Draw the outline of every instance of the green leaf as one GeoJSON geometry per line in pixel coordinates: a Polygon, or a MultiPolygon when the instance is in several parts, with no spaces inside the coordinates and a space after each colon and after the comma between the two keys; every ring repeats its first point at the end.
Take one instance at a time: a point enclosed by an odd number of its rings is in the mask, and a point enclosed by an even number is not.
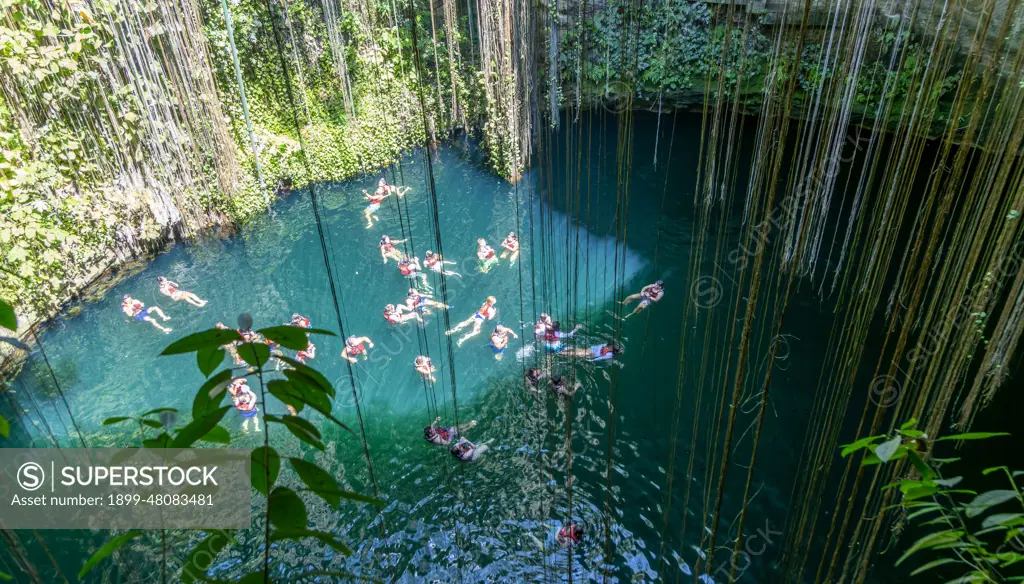
{"type": "Polygon", "coordinates": [[[268,346],[263,343],[244,343],[237,346],[237,351],[239,355],[245,362],[254,367],[260,368],[266,365],[270,356],[270,351],[268,346]]]}
{"type": "Polygon", "coordinates": [[[280,458],[275,449],[262,446],[253,450],[251,454],[251,482],[253,487],[259,492],[266,496],[269,490],[268,485],[272,487],[276,481],[280,467],[280,458]],[[266,472],[269,468],[269,481],[266,472]]]}
{"type": "Polygon", "coordinates": [[[205,377],[209,377],[212,372],[216,370],[218,366],[222,363],[226,354],[225,350],[219,347],[200,349],[196,354],[198,367],[205,377]]]}
{"type": "Polygon", "coordinates": [[[82,578],[97,565],[126,543],[144,534],[141,530],[132,530],[108,541],[95,552],[83,566],[78,574],[78,579],[82,578]]]}
{"type": "Polygon", "coordinates": [[[13,581],[13,577],[10,575],[6,573],[2,572],[0,572],[0,580],[9,581],[13,581]]]}
{"type": "Polygon", "coordinates": [[[902,437],[897,436],[877,446],[873,452],[879,458],[881,462],[886,462],[893,459],[893,457],[902,444],[902,437]]]}
{"type": "Polygon", "coordinates": [[[921,507],[917,508],[914,512],[909,514],[907,517],[908,520],[912,520],[918,517],[938,510],[942,510],[941,505],[935,504],[931,504],[921,507]]]}
{"type": "Polygon", "coordinates": [[[953,477],[944,479],[938,479],[934,480],[935,483],[941,486],[949,488],[954,487],[962,481],[962,477],[960,476],[953,477]]]}
{"type": "Polygon", "coordinates": [[[925,486],[921,487],[916,487],[908,490],[904,495],[904,500],[914,500],[930,496],[938,492],[939,488],[936,486],[925,486]]]}
{"type": "Polygon", "coordinates": [[[140,419],[140,423],[148,427],[159,429],[164,427],[159,421],[147,419],[140,419]]]}
{"type": "Polygon", "coordinates": [[[845,445],[842,447],[841,456],[844,457],[871,444],[875,441],[885,437],[883,436],[873,436],[860,439],[850,444],[845,445]]]}
{"type": "Polygon", "coordinates": [[[216,426],[217,426],[226,413],[233,406],[223,406],[216,410],[199,419],[194,420],[178,432],[173,441],[171,447],[176,448],[190,448],[197,441],[202,439],[216,426]]]}
{"type": "Polygon", "coordinates": [[[349,433],[356,435],[351,429],[332,415],[332,405],[330,399],[318,389],[312,389],[307,384],[281,381],[281,383],[275,383],[275,379],[268,384],[268,390],[283,402],[292,405],[298,410],[302,409],[295,404],[300,402],[309,406],[349,433]]]}
{"type": "Polygon", "coordinates": [[[1009,471],[1009,468],[1005,466],[1001,466],[997,467],[992,467],[984,469],[982,472],[983,475],[986,476],[992,473],[997,472],[1003,470],[1009,471]]]}
{"type": "Polygon", "coordinates": [[[916,418],[911,418],[911,419],[900,426],[900,430],[906,430],[912,428],[916,426],[917,422],[916,418]]]}
{"type": "Polygon", "coordinates": [[[0,415],[0,436],[7,438],[10,436],[10,426],[8,420],[4,416],[0,415]]]}
{"type": "Polygon", "coordinates": [[[912,438],[917,438],[925,434],[923,431],[910,429],[911,430],[899,430],[899,433],[904,436],[912,438]]]}
{"type": "Polygon", "coordinates": [[[193,419],[200,419],[216,408],[223,399],[225,393],[225,389],[230,383],[232,379],[232,370],[225,369],[207,380],[197,392],[193,402],[192,413],[193,419]]]}
{"type": "Polygon", "coordinates": [[[229,531],[218,530],[211,533],[191,550],[182,567],[179,580],[183,584],[193,584],[199,578],[203,578],[217,556],[232,539],[229,531]]]}
{"type": "Polygon", "coordinates": [[[299,458],[289,458],[290,464],[303,482],[308,488],[326,501],[330,506],[337,507],[340,503],[340,498],[338,494],[341,490],[337,481],[327,472],[316,465],[299,458]]]}
{"type": "Polygon", "coordinates": [[[976,517],[991,507],[1008,501],[1016,497],[1015,491],[1011,490],[993,490],[979,494],[969,503],[963,507],[968,517],[976,517]]]}
{"type": "Polygon", "coordinates": [[[948,530],[926,535],[917,540],[897,561],[895,565],[899,565],[914,553],[923,549],[934,547],[940,545],[959,541],[962,532],[948,530]]]}
{"type": "Polygon", "coordinates": [[[941,437],[936,439],[936,441],[968,440],[976,440],[1002,436],[1009,436],[1010,434],[1006,432],[973,432],[971,433],[966,433],[941,437]]]}
{"type": "Polygon", "coordinates": [[[200,439],[200,441],[212,443],[225,444],[230,444],[231,440],[230,434],[224,427],[217,425],[212,428],[209,432],[200,439]]]}
{"type": "Polygon", "coordinates": [[[267,387],[268,392],[284,403],[293,407],[297,412],[301,412],[305,406],[305,402],[302,393],[291,385],[290,381],[276,379],[268,382],[267,387]]]}
{"type": "Polygon", "coordinates": [[[117,424],[128,420],[132,420],[133,418],[129,416],[119,416],[115,417],[111,417],[104,420],[102,424],[105,426],[117,424]]]}
{"type": "MultiPolygon", "coordinates": [[[[314,531],[302,529],[290,530],[279,530],[274,531],[271,536],[271,542],[286,540],[297,540],[308,537],[314,538],[327,545],[346,556],[351,555],[351,549],[343,543],[337,540],[333,534],[325,532],[314,531]]],[[[304,577],[309,573],[303,572],[304,577]]]]}
{"type": "Polygon", "coordinates": [[[288,488],[278,486],[271,492],[268,501],[268,519],[275,528],[286,530],[299,530],[306,529],[307,523],[307,511],[304,502],[295,492],[288,488]]]}
{"type": "Polygon", "coordinates": [[[940,558],[940,559],[929,562],[911,572],[911,576],[917,575],[923,572],[942,565],[952,562],[957,561],[953,558],[940,558]]]}
{"type": "Polygon", "coordinates": [[[306,420],[297,416],[287,416],[281,417],[266,415],[265,422],[276,422],[285,425],[291,433],[299,439],[309,444],[324,452],[325,448],[321,440],[321,435],[318,429],[306,420]]]}
{"type": "Polygon", "coordinates": [[[0,327],[8,329],[17,332],[17,319],[13,307],[4,300],[0,299],[0,327]]]}
{"type": "Polygon", "coordinates": [[[996,526],[1000,526],[1011,521],[1024,517],[1024,514],[1020,513],[1003,513],[999,514],[994,514],[985,518],[982,523],[982,527],[985,528],[996,526]]]}
{"type": "Polygon", "coordinates": [[[286,325],[259,329],[257,332],[268,339],[276,342],[283,347],[294,350],[299,351],[306,349],[309,341],[306,335],[307,329],[286,325]]]}
{"type": "Polygon", "coordinates": [[[198,351],[202,349],[219,347],[234,342],[242,341],[241,335],[236,331],[229,329],[218,329],[216,328],[189,335],[172,343],[160,355],[170,355],[186,353],[198,351]]]}
{"type": "Polygon", "coordinates": [[[921,457],[918,453],[912,450],[908,449],[908,456],[915,468],[924,480],[930,480],[935,476],[935,472],[921,457]]]}
{"type": "Polygon", "coordinates": [[[328,336],[337,336],[335,333],[329,330],[316,328],[311,328],[307,329],[302,329],[305,333],[310,334],[316,334],[328,336]]]}
{"type": "MultiPolygon", "coordinates": [[[[288,357],[278,355],[278,359],[290,365],[294,371],[312,380],[312,384],[331,396],[335,395],[334,389],[330,382],[321,374],[311,367],[288,357]]],[[[285,375],[292,379],[289,375],[290,372],[286,370],[285,375]]]]}
{"type": "Polygon", "coordinates": [[[149,416],[150,415],[157,414],[165,412],[173,412],[177,413],[179,411],[175,408],[163,407],[148,411],[142,414],[141,413],[141,417],[149,416]]]}
{"type": "Polygon", "coordinates": [[[169,448],[172,442],[171,436],[165,432],[164,432],[154,438],[143,440],[143,447],[148,448],[169,448]]]}

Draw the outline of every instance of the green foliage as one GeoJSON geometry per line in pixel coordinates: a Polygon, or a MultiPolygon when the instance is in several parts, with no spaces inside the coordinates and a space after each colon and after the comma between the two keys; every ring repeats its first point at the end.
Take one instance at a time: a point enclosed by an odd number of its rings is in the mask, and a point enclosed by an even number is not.
{"type": "MultiPolygon", "coordinates": [[[[917,575],[941,567],[945,570],[957,570],[959,582],[1001,582],[1021,579],[1024,558],[1019,546],[1008,545],[1024,533],[1024,501],[1018,481],[1024,472],[1011,470],[1005,466],[986,469],[983,474],[1003,473],[1009,488],[990,490],[980,493],[965,489],[956,489],[963,477],[943,478],[940,472],[941,459],[928,459],[928,437],[916,427],[918,422],[913,419],[901,426],[892,437],[874,436],[843,446],[841,452],[843,458],[863,451],[862,466],[887,463],[905,458],[911,462],[911,468],[901,467],[902,479],[884,486],[883,490],[898,489],[900,498],[896,506],[903,510],[907,521],[914,522],[926,533],[911,544],[896,562],[897,567],[911,557],[926,551],[940,556],[919,566],[910,575],[917,575]]],[[[1009,435],[1003,432],[974,432],[937,438],[934,442],[947,441],[982,440],[1009,435]]]]}

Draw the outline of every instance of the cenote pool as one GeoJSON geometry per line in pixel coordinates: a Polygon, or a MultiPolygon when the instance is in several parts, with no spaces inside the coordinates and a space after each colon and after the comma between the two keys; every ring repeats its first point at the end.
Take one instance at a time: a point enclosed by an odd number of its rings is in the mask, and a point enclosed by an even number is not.
{"type": "MultiPolygon", "coordinates": [[[[403,301],[408,285],[392,261],[383,266],[376,244],[382,234],[405,239],[416,256],[436,246],[433,202],[429,196],[424,151],[412,152],[382,175],[412,189],[404,199],[386,202],[373,229],[364,227],[362,189],[372,189],[380,173],[316,189],[346,334],[368,335],[377,346],[352,369],[379,495],[389,503],[383,512],[346,502],[337,510],[310,496],[312,529],[340,533],[356,552],[348,558],[286,542],[274,551],[275,577],[295,579],[304,571],[332,569],[399,582],[600,581],[640,582],[693,575],[705,514],[711,452],[704,436],[724,387],[713,388],[696,404],[691,386],[703,374],[700,364],[728,354],[713,332],[731,324],[714,317],[696,323],[709,331],[681,331],[679,321],[695,287],[691,274],[710,273],[711,265],[691,266],[695,247],[737,243],[742,211],[722,222],[715,238],[693,239],[693,192],[701,131],[699,115],[678,114],[669,158],[671,118],[637,117],[627,213],[622,213],[616,175],[616,122],[594,118],[585,159],[577,168],[577,149],[564,146],[576,136],[551,135],[548,164],[529,170],[518,185],[509,185],[478,164],[472,145],[458,141],[431,154],[436,183],[437,222],[445,255],[465,277],[447,279],[451,324],[469,317],[488,295],[496,296],[500,322],[520,333],[503,361],[494,360],[485,332],[452,351],[452,381],[444,320],[436,310],[423,325],[390,326],[381,317],[382,306],[403,301]],[[584,386],[570,408],[553,397],[524,393],[522,369],[535,363],[531,325],[542,311],[567,324],[583,323],[578,345],[621,337],[626,350],[616,366],[575,365],[584,386]],[[468,437],[491,447],[477,464],[461,465],[444,449],[425,444],[421,430],[437,415],[454,424],[453,380],[460,421],[479,421],[468,437]],[[476,270],[475,240],[483,236],[494,247],[512,230],[520,232],[524,251],[515,267],[503,261],[486,275],[476,270]],[[665,280],[668,297],[654,308],[621,323],[610,314],[615,301],[658,279],[665,280]],[[570,517],[593,534],[570,553],[554,543],[554,530],[570,517]],[[418,354],[430,354],[438,368],[438,384],[426,387],[411,365],[418,354]],[[572,422],[572,508],[565,473],[567,415],[572,422]],[[680,392],[683,407],[676,408],[679,363],[688,364],[680,392]],[[700,415],[708,420],[698,433],[691,429],[700,415]]],[[[333,302],[308,190],[280,199],[271,214],[242,229],[238,236],[174,246],[71,317],[59,317],[40,337],[62,398],[40,351],[34,352],[8,397],[24,411],[13,427],[14,444],[45,447],[55,435],[61,447],[138,445],[142,439],[127,428],[102,426],[103,419],[164,406],[190,411],[192,396],[203,381],[192,356],[157,357],[170,340],[250,313],[257,328],[286,322],[294,311],[308,316],[314,326],[338,331],[333,302]],[[126,320],[119,309],[125,293],[166,310],[172,334],[126,320]],[[203,308],[172,302],[156,289],[161,274],[210,301],[203,308]]],[[[768,582],[785,545],[781,533],[831,316],[813,290],[795,290],[784,331],[785,347],[775,357],[771,405],[765,423],[745,531],[767,533],[741,578],[768,582]]],[[[326,453],[319,453],[272,425],[271,443],[285,456],[306,457],[332,469],[348,489],[372,493],[340,337],[320,337],[312,363],[336,384],[338,417],[357,430],[355,437],[312,417],[325,433],[326,453]]],[[[109,537],[106,533],[46,532],[45,546],[27,532],[20,539],[46,581],[73,580],[87,555],[109,537]]],[[[150,582],[159,569],[159,532],[151,532],[89,575],[90,582],[150,582]]],[[[255,516],[252,529],[237,533],[237,542],[221,555],[209,576],[227,581],[262,558],[262,520],[255,516]]],[[[725,492],[720,538],[731,537],[743,485],[738,479],[725,492]]],[[[243,434],[237,416],[230,411],[224,424],[239,447],[261,446],[263,434],[243,434]]],[[[200,534],[168,535],[172,569],[200,534]]],[[[721,549],[702,570],[717,582],[728,569],[728,549],[721,549]]],[[[753,344],[759,371],[771,366],[766,337],[753,344]]],[[[260,409],[281,414],[284,406],[271,400],[260,409]]],[[[731,285],[723,281],[721,293],[732,302],[731,285]]],[[[283,484],[298,480],[284,472],[283,484]]]]}

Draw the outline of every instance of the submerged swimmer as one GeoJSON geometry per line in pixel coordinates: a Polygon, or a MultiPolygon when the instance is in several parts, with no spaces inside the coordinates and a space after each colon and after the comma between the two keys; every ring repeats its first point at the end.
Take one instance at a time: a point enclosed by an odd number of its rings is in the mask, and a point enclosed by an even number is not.
{"type": "Polygon", "coordinates": [[[481,238],[476,242],[478,243],[477,256],[480,263],[480,271],[485,273],[489,271],[491,267],[498,262],[494,249],[487,245],[486,240],[481,238]]]}
{"type": "Polygon", "coordinates": [[[406,299],[405,304],[410,311],[413,310],[423,313],[428,313],[425,308],[432,307],[446,310],[449,308],[446,304],[433,300],[429,294],[422,294],[414,288],[410,288],[406,299]]]}
{"type": "Polygon", "coordinates": [[[389,304],[385,306],[383,313],[384,318],[391,324],[400,324],[411,320],[415,320],[422,323],[422,319],[418,313],[414,311],[410,311],[403,314],[403,311],[409,310],[403,305],[397,306],[393,304],[389,304]]]}
{"type": "Polygon", "coordinates": [[[660,280],[655,283],[650,285],[644,286],[638,294],[630,295],[619,303],[626,304],[639,299],[640,302],[633,312],[623,318],[628,318],[645,309],[653,303],[661,300],[664,295],[664,282],[660,280]]]}
{"type": "Polygon", "coordinates": [[[489,448],[486,444],[478,446],[465,438],[459,438],[458,442],[451,448],[450,453],[463,462],[471,462],[476,460],[489,448]]]}
{"type": "Polygon", "coordinates": [[[367,337],[350,336],[345,342],[345,347],[341,353],[341,357],[354,364],[358,360],[354,357],[361,356],[365,359],[367,356],[364,344],[368,344],[370,348],[374,348],[374,343],[367,337]]]}
{"type": "Polygon", "coordinates": [[[171,332],[173,329],[162,326],[152,315],[153,313],[164,321],[171,319],[157,306],[145,307],[145,304],[125,293],[121,306],[122,311],[128,316],[138,322],[148,322],[166,334],[171,332]]]}
{"type": "Polygon", "coordinates": [[[243,420],[243,432],[248,433],[248,425],[251,419],[254,423],[256,432],[262,432],[259,425],[257,401],[256,396],[248,386],[245,378],[234,378],[228,388],[234,406],[243,420]]]}
{"type": "Polygon", "coordinates": [[[581,347],[575,347],[563,349],[560,354],[564,356],[589,359],[592,362],[611,360],[623,352],[623,348],[612,343],[607,344],[604,343],[585,348],[581,347]]]}
{"type": "Polygon", "coordinates": [[[378,186],[374,193],[368,193],[364,188],[363,192],[369,204],[364,210],[364,214],[367,220],[367,229],[372,228],[374,219],[380,220],[375,214],[385,199],[392,194],[390,190],[382,186],[378,186]]]}
{"type": "Polygon", "coordinates": [[[307,329],[311,328],[311,321],[307,318],[297,313],[295,313],[291,316],[290,323],[293,327],[294,326],[307,329]]]}
{"type": "MultiPolygon", "coordinates": [[[[235,341],[223,346],[228,354],[234,361],[235,365],[241,365],[245,363],[238,353],[237,348],[237,341],[235,341]]],[[[231,330],[228,326],[221,322],[216,323],[215,328],[223,330],[231,330]]]]}
{"type": "Polygon", "coordinates": [[[402,187],[391,185],[382,177],[378,182],[378,189],[385,189],[389,193],[395,194],[397,197],[402,198],[412,187],[402,187]]]}
{"type": "Polygon", "coordinates": [[[505,348],[507,347],[509,334],[518,339],[518,335],[511,329],[499,324],[495,328],[490,337],[490,346],[495,355],[495,360],[502,360],[505,348]]]}
{"type": "Polygon", "coordinates": [[[558,375],[551,378],[551,389],[560,396],[565,397],[573,397],[578,390],[582,388],[582,383],[577,379],[575,383],[571,389],[570,389],[568,381],[564,376],[558,375]]]}
{"type": "Polygon", "coordinates": [[[485,321],[493,319],[497,315],[496,300],[493,296],[489,296],[477,312],[472,316],[458,324],[453,328],[445,333],[451,335],[468,326],[473,323],[473,330],[458,340],[457,345],[461,346],[465,341],[479,333],[485,321]]]}
{"type": "Polygon", "coordinates": [[[455,265],[457,262],[443,260],[439,254],[436,254],[430,250],[425,251],[424,266],[436,273],[446,276],[454,276],[462,278],[460,273],[444,269],[444,265],[455,265]]]}
{"type": "Polygon", "coordinates": [[[157,278],[160,292],[176,301],[184,301],[197,307],[202,307],[206,305],[207,301],[203,300],[193,293],[187,291],[181,290],[178,284],[169,280],[162,275],[157,278]]]}
{"type": "Polygon", "coordinates": [[[562,339],[567,338],[571,338],[578,330],[582,328],[583,324],[577,324],[570,332],[566,333],[560,330],[560,322],[554,320],[544,333],[545,346],[552,351],[559,351],[562,347],[562,339]]]}
{"type": "Polygon", "coordinates": [[[538,384],[545,376],[544,372],[540,369],[536,368],[530,368],[524,374],[524,376],[527,388],[532,391],[539,391],[538,384]]]}
{"type": "Polygon", "coordinates": [[[515,262],[519,255],[520,251],[520,246],[518,237],[514,232],[510,232],[501,244],[501,247],[505,249],[499,257],[503,259],[510,254],[510,267],[514,266],[515,262]]]}
{"type": "Polygon", "coordinates": [[[534,334],[538,337],[544,337],[547,332],[552,326],[553,322],[550,316],[546,313],[541,313],[537,322],[534,328],[534,334]]]}
{"type": "Polygon", "coordinates": [[[467,424],[450,427],[436,427],[442,418],[439,415],[429,426],[424,428],[424,439],[432,444],[444,446],[448,446],[452,440],[457,440],[464,432],[469,430],[477,425],[477,421],[473,420],[467,424]]]}
{"type": "Polygon", "coordinates": [[[419,355],[414,361],[414,367],[416,371],[420,373],[423,378],[432,382],[437,382],[433,374],[436,370],[429,357],[419,355]]]}
{"type": "Polygon", "coordinates": [[[425,273],[423,273],[419,261],[418,257],[410,257],[404,254],[398,262],[398,267],[401,274],[408,278],[416,284],[417,283],[429,292],[433,289],[429,284],[425,273]]]}
{"type": "Polygon", "coordinates": [[[579,543],[584,535],[585,529],[581,526],[569,522],[558,530],[556,537],[557,542],[564,547],[569,547],[579,543]]]}
{"type": "Polygon", "coordinates": [[[401,261],[402,255],[400,251],[395,247],[395,244],[403,243],[407,240],[393,240],[386,234],[381,237],[379,244],[378,244],[383,261],[386,264],[389,257],[397,261],[401,261]]]}

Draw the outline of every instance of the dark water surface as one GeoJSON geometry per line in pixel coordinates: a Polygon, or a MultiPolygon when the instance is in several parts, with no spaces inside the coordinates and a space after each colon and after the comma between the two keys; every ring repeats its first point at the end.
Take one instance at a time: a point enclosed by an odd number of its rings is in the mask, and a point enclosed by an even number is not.
{"type": "MultiPolygon", "coordinates": [[[[439,312],[425,318],[425,326],[389,326],[380,315],[383,305],[403,301],[408,285],[392,261],[383,266],[376,244],[382,233],[408,238],[415,254],[437,248],[423,152],[412,152],[385,176],[413,189],[403,200],[386,202],[373,229],[365,229],[361,188],[372,189],[378,175],[316,189],[347,334],[369,335],[377,346],[352,369],[379,495],[389,503],[382,513],[346,502],[337,511],[310,497],[312,529],[340,533],[357,552],[350,558],[285,542],[273,550],[276,576],[294,580],[304,570],[340,569],[403,582],[559,581],[569,579],[599,581],[609,563],[613,581],[692,580],[701,534],[707,535],[708,477],[719,472],[704,437],[725,386],[708,387],[698,408],[689,381],[730,351],[716,335],[679,330],[683,311],[694,298],[689,262],[695,248],[693,194],[701,131],[699,116],[680,115],[671,139],[669,116],[637,120],[627,215],[615,170],[616,127],[596,119],[578,178],[573,169],[578,145],[565,150],[565,134],[554,134],[552,161],[529,171],[516,187],[489,174],[462,143],[443,148],[432,158],[437,190],[437,219],[445,255],[465,277],[447,279],[451,324],[466,319],[489,294],[498,298],[499,321],[521,332],[501,362],[487,346],[489,328],[453,352],[456,396],[453,400],[444,322],[439,312]],[[570,407],[552,397],[527,395],[521,382],[523,368],[540,362],[533,350],[532,322],[544,310],[568,325],[584,322],[577,345],[620,337],[626,349],[619,366],[555,363],[555,374],[574,368],[585,386],[570,407]],[[468,435],[491,448],[477,464],[459,465],[446,450],[425,444],[421,430],[437,415],[453,425],[457,398],[458,420],[480,422],[468,435]],[[476,271],[475,240],[484,236],[494,248],[511,229],[520,232],[524,250],[517,266],[504,261],[486,274],[476,271]],[[666,282],[666,300],[618,327],[612,302],[659,278],[666,282]],[[554,543],[553,530],[570,516],[588,529],[587,539],[570,554],[554,543]],[[411,366],[416,354],[429,354],[438,366],[438,384],[426,387],[411,366]],[[571,422],[572,480],[570,496],[566,479],[567,416],[571,422]],[[688,364],[680,393],[682,408],[676,408],[679,362],[688,364]],[[609,394],[614,386],[614,428],[609,429],[609,394]]],[[[141,437],[101,425],[104,419],[169,405],[187,412],[203,379],[191,356],[156,357],[171,340],[249,311],[258,327],[284,323],[294,311],[308,316],[316,327],[338,330],[311,201],[306,191],[294,193],[235,238],[175,246],[73,318],[60,318],[40,338],[67,403],[62,402],[38,351],[12,387],[24,413],[12,443],[48,446],[53,433],[62,447],[81,446],[75,427],[89,446],[139,445],[141,437]],[[171,336],[124,318],[118,306],[124,292],[168,311],[171,336]],[[203,309],[173,302],[157,293],[156,276],[163,274],[209,301],[203,309]]],[[[746,581],[770,581],[785,540],[781,534],[832,315],[810,290],[796,290],[775,370],[744,531],[758,553],[738,562],[746,581]]],[[[351,490],[373,493],[361,440],[304,413],[324,429],[327,453],[319,453],[272,425],[271,442],[283,456],[300,456],[327,466],[351,490]]],[[[725,496],[717,550],[703,570],[716,581],[725,581],[746,468],[757,401],[744,401],[737,429],[738,450],[725,496]]],[[[45,550],[30,531],[18,534],[46,581],[73,580],[85,557],[108,536],[104,533],[44,532],[45,550]]],[[[152,532],[89,576],[88,582],[159,582],[160,534],[152,532]]],[[[336,410],[343,422],[359,428],[340,338],[319,338],[313,362],[338,387],[336,410]]],[[[261,518],[218,561],[211,576],[226,580],[258,565],[262,555],[261,518]]],[[[231,411],[223,422],[240,448],[261,446],[263,434],[245,434],[231,411]]],[[[737,215],[701,245],[736,245],[741,224],[737,215]]],[[[183,557],[198,534],[175,535],[169,543],[172,567],[183,557]]],[[[770,359],[766,339],[757,340],[751,357],[761,379],[770,359]]],[[[690,319],[690,327],[726,327],[720,319],[690,319]]],[[[284,406],[272,401],[260,410],[281,414],[284,406]]],[[[289,471],[279,481],[297,483],[289,471]]]]}

